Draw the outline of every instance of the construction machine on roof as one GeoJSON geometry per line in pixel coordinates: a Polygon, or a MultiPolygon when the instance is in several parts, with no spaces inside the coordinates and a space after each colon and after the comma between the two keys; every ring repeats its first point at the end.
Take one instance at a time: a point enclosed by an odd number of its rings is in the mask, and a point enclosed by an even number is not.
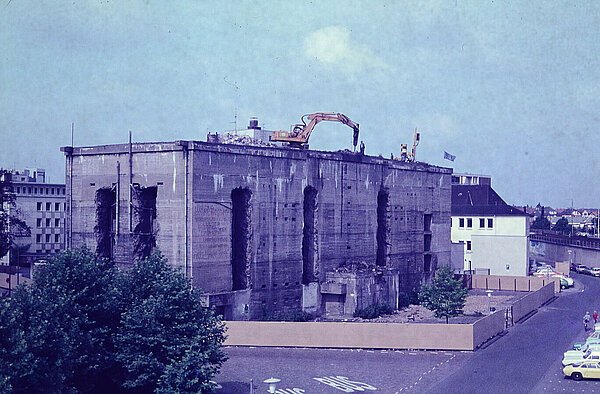
{"type": "Polygon", "coordinates": [[[301,116],[302,124],[295,124],[291,126],[289,132],[283,131],[274,131],[270,137],[270,141],[281,142],[287,142],[290,147],[300,148],[308,142],[310,136],[316,125],[322,121],[330,121],[343,123],[353,129],[353,145],[355,150],[358,142],[359,128],[359,124],[352,121],[346,116],[340,113],[314,113],[301,116]]]}
{"type": "Polygon", "coordinates": [[[420,133],[417,132],[417,128],[415,128],[414,137],[414,144],[413,142],[412,152],[408,152],[407,149],[407,144],[402,144],[401,147],[401,154],[399,158],[397,158],[397,160],[407,162],[415,162],[416,160],[416,148],[418,145],[420,141],[420,133]]]}

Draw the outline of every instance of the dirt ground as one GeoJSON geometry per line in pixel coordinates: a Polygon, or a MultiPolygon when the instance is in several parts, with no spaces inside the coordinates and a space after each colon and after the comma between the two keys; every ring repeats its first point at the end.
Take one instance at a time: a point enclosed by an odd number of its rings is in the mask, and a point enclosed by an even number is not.
{"type": "MultiPolygon", "coordinates": [[[[467,298],[465,307],[462,315],[449,319],[449,323],[472,323],[480,318],[487,313],[488,307],[488,303],[497,310],[506,308],[521,297],[525,296],[529,292],[498,291],[494,291],[489,299],[485,290],[470,290],[467,298]]],[[[390,323],[446,323],[445,318],[438,319],[434,317],[433,312],[420,305],[412,305],[391,315],[382,316],[378,318],[369,320],[358,318],[338,319],[342,321],[365,322],[390,323]]]]}

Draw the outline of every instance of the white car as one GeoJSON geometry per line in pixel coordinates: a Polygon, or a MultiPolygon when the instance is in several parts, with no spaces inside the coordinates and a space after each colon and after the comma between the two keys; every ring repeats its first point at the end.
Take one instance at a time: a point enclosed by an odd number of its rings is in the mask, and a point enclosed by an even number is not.
{"type": "Polygon", "coordinates": [[[575,352],[568,355],[565,355],[562,361],[562,365],[564,366],[581,362],[586,361],[593,361],[600,362],[600,350],[589,349],[585,352],[572,351],[570,352],[575,352]]]}
{"type": "Polygon", "coordinates": [[[590,342],[583,344],[580,350],[569,350],[565,352],[564,351],[563,359],[569,359],[573,357],[583,357],[584,354],[588,351],[596,351],[600,352],[600,343],[596,342],[590,342]]]}

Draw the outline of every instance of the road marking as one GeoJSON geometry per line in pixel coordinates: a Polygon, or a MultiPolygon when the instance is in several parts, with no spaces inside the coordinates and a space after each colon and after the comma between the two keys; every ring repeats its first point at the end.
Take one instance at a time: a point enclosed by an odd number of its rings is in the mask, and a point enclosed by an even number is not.
{"type": "Polygon", "coordinates": [[[377,390],[377,388],[369,384],[357,381],[350,381],[349,378],[342,376],[327,376],[323,377],[318,377],[312,378],[321,383],[325,384],[329,386],[337,389],[341,391],[349,393],[357,391],[364,391],[369,390],[373,391],[377,390]]]}

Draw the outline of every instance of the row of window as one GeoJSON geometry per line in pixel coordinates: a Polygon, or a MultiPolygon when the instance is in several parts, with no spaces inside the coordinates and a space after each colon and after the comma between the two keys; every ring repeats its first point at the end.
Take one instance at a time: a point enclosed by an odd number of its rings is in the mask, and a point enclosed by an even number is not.
{"type": "Polygon", "coordinates": [[[60,195],[65,195],[65,187],[42,187],[22,186],[16,186],[16,194],[25,194],[60,195]]]}
{"type": "MultiPolygon", "coordinates": [[[[44,238],[42,238],[43,234],[36,234],[36,243],[41,243],[44,238]]],[[[51,235],[53,234],[45,234],[45,242],[47,243],[51,242],[52,238],[51,235]]],[[[54,242],[57,243],[61,242],[60,238],[60,234],[54,234],[54,242]]]]}
{"type": "MultiPolygon", "coordinates": [[[[52,219],[50,218],[46,218],[45,221],[45,227],[52,227],[52,219]]],[[[44,223],[42,218],[37,218],[36,223],[36,227],[41,228],[43,223],[44,223]]],[[[60,227],[61,225],[60,218],[55,218],[54,221],[54,227],[60,227]]]]}
{"type": "MultiPolygon", "coordinates": [[[[49,202],[45,202],[45,210],[47,211],[51,211],[52,209],[53,203],[49,202]]],[[[37,211],[42,211],[44,207],[44,203],[42,202],[37,202],[37,211]]],[[[54,211],[60,211],[61,209],[61,203],[57,202],[55,203],[54,204],[54,211]]],[[[63,207],[63,211],[66,207],[66,203],[62,203],[63,207]]]]}
{"type": "MultiPolygon", "coordinates": [[[[459,228],[473,228],[473,218],[459,218],[459,228]]],[[[487,228],[493,228],[494,221],[493,218],[479,218],[479,228],[486,228],[486,221],[487,223],[487,228]]]]}

